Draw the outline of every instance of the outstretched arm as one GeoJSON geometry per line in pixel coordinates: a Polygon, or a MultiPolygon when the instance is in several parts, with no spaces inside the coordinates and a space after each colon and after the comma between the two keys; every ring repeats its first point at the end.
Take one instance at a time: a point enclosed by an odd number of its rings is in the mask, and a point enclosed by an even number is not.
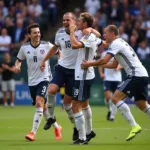
{"type": "Polygon", "coordinates": [[[101,58],[95,61],[89,61],[83,60],[82,65],[81,63],[81,68],[84,69],[86,69],[91,66],[98,66],[103,65],[108,63],[112,57],[112,55],[108,54],[106,54],[104,58],[101,58]]]}
{"type": "Polygon", "coordinates": [[[54,45],[49,51],[47,54],[42,60],[40,64],[40,70],[43,72],[45,68],[45,62],[54,55],[56,54],[57,50],[58,49],[56,45],[54,45]]]}

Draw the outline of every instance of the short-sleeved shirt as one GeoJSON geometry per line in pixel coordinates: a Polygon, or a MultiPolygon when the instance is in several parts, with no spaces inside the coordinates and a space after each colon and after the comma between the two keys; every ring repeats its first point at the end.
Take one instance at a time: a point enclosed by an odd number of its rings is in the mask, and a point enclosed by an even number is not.
{"type": "MultiPolygon", "coordinates": [[[[13,75],[14,73],[13,72],[8,70],[4,70],[2,73],[2,79],[3,81],[7,81],[13,79],[13,75]]],[[[7,63],[4,62],[4,64],[8,65],[9,67],[13,67],[14,65],[14,63],[13,62],[7,63]]],[[[2,64],[0,64],[1,69],[2,68],[2,64]]]]}
{"type": "Polygon", "coordinates": [[[27,62],[28,82],[29,86],[33,86],[36,85],[42,81],[50,81],[50,80],[52,77],[50,68],[49,61],[46,61],[45,66],[44,72],[43,73],[40,69],[40,63],[41,61],[45,56],[48,52],[53,46],[50,42],[41,41],[39,45],[37,47],[33,47],[30,42],[28,42],[22,46],[21,47],[17,56],[17,58],[20,60],[24,60],[25,58],[27,62]]]}
{"type": "MultiPolygon", "coordinates": [[[[114,69],[112,69],[104,68],[104,74],[105,76],[104,81],[122,81],[122,79],[121,70],[117,70],[117,71],[114,69]]],[[[107,50],[103,52],[102,52],[101,56],[102,58],[107,54],[107,50]]],[[[110,62],[114,61],[114,59],[113,57],[110,61],[110,62]]]]}
{"type": "MultiPolygon", "coordinates": [[[[62,53],[62,54],[59,60],[58,59],[58,64],[65,68],[70,69],[75,69],[75,65],[78,53],[78,50],[74,49],[73,50],[71,44],[70,39],[70,35],[66,32],[65,28],[61,28],[56,34],[55,41],[55,45],[61,49],[62,53]]],[[[75,35],[78,40],[81,38],[82,34],[83,33],[79,30],[77,30],[76,32],[75,30],[75,35]]]]}
{"type": "Polygon", "coordinates": [[[117,60],[123,67],[128,76],[144,77],[148,77],[148,74],[145,68],[140,61],[138,57],[130,45],[122,39],[120,38],[118,38],[113,41],[112,42],[109,46],[108,50],[107,54],[108,53],[115,57],[117,60]]]}
{"type": "Polygon", "coordinates": [[[96,37],[92,32],[91,34],[87,36],[83,36],[80,41],[84,46],[84,48],[80,48],[78,52],[78,56],[76,61],[75,72],[75,80],[90,80],[94,78],[95,76],[94,69],[93,67],[89,67],[89,68],[85,70],[81,69],[81,64],[83,60],[84,59],[89,61],[93,60],[95,55],[96,55],[97,45],[99,45],[101,42],[101,40],[96,37]]]}

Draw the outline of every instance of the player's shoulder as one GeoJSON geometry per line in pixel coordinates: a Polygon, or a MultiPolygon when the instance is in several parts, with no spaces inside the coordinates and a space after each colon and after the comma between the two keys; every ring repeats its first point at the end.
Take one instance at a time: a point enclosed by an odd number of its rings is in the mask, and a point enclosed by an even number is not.
{"type": "Polygon", "coordinates": [[[29,47],[30,45],[31,47],[30,41],[25,43],[19,48],[22,49],[28,49],[29,47]]]}
{"type": "Polygon", "coordinates": [[[48,44],[49,46],[50,42],[48,41],[41,41],[40,44],[47,45],[48,44]]]}
{"type": "Polygon", "coordinates": [[[92,41],[96,41],[97,39],[95,34],[91,33],[92,34],[87,35],[84,37],[87,41],[92,42],[92,41]]]}
{"type": "Polygon", "coordinates": [[[60,34],[65,33],[66,32],[64,27],[60,28],[59,28],[56,33],[57,35],[60,34]]]}
{"type": "Polygon", "coordinates": [[[113,40],[111,44],[109,45],[111,46],[115,46],[119,47],[123,45],[124,43],[125,45],[125,41],[121,38],[116,38],[118,39],[113,40]]]}

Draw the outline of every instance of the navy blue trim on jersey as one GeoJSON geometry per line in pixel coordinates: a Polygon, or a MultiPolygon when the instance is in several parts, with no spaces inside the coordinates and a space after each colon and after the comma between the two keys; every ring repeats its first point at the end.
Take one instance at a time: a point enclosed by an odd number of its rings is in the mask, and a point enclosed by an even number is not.
{"type": "Polygon", "coordinates": [[[20,61],[24,61],[22,60],[17,57],[17,59],[20,61]]]}
{"type": "Polygon", "coordinates": [[[132,76],[136,75],[135,74],[135,69],[132,65],[128,58],[123,54],[120,53],[120,57],[121,55],[122,57],[125,61],[132,71],[132,76]]]}
{"type": "Polygon", "coordinates": [[[115,56],[115,55],[109,52],[106,53],[109,54],[113,57],[115,56]]]}
{"type": "Polygon", "coordinates": [[[83,49],[85,47],[84,43],[82,41],[78,41],[82,44],[83,49]]]}
{"type": "Polygon", "coordinates": [[[102,43],[103,42],[100,38],[101,42],[97,45],[99,47],[102,43]]]}

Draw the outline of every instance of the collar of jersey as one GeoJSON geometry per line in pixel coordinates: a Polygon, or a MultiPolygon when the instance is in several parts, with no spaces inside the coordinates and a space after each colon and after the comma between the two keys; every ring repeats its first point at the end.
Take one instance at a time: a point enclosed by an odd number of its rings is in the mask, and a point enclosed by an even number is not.
{"type": "Polygon", "coordinates": [[[41,43],[41,40],[37,46],[33,46],[30,40],[30,44],[33,48],[37,48],[41,43]]]}

